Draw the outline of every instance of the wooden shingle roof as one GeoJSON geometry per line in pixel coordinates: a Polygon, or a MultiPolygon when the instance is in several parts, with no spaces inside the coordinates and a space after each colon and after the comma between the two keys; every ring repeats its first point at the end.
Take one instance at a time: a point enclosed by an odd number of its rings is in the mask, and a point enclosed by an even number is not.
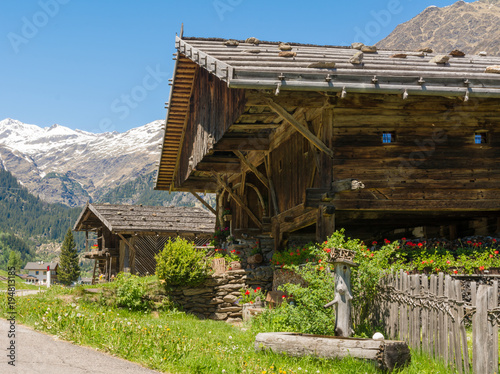
{"type": "Polygon", "coordinates": [[[215,216],[210,212],[204,209],[195,207],[160,207],[104,204],[100,205],[94,204],[87,204],[74,226],[73,230],[78,231],[90,230],[104,226],[114,233],[139,233],[143,232],[154,233],[180,233],[213,234],[215,227],[215,216]]]}
{"type": "MultiPolygon", "coordinates": [[[[171,189],[179,161],[190,105],[190,99],[197,68],[201,67],[227,84],[228,88],[265,90],[275,95],[285,91],[311,91],[337,94],[362,93],[398,94],[404,96],[415,95],[461,96],[466,100],[475,97],[500,97],[500,74],[486,72],[489,67],[500,65],[500,57],[477,55],[454,56],[447,51],[440,53],[379,50],[375,52],[362,52],[351,47],[325,46],[290,43],[284,47],[277,42],[261,42],[257,44],[234,40],[176,37],[175,44],[177,51],[176,63],[170,96],[165,134],[156,189],[171,189]],[[358,61],[352,58],[358,53],[358,61]]],[[[500,72],[500,67],[491,70],[500,72]]]]}

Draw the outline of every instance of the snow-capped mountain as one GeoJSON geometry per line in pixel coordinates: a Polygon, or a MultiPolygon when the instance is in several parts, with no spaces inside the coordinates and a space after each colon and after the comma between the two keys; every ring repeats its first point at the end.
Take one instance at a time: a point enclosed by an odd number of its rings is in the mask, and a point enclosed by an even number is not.
{"type": "Polygon", "coordinates": [[[140,176],[148,174],[156,170],[155,165],[159,158],[159,148],[163,135],[164,121],[158,120],[122,133],[117,132],[96,134],[79,130],[75,130],[59,125],[43,128],[11,119],[0,120],[0,167],[9,171],[27,188],[42,199],[51,202],[59,202],[72,206],[82,205],[88,200],[95,200],[108,191],[140,176]]]}

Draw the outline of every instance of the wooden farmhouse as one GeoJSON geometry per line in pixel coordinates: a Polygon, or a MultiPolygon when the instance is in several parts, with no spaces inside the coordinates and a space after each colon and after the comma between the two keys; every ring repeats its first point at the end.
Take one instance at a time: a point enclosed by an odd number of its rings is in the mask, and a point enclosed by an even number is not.
{"type": "Polygon", "coordinates": [[[140,275],[154,274],[156,265],[155,254],[162,250],[169,238],[181,237],[192,241],[199,246],[207,244],[213,236],[215,225],[215,216],[210,212],[204,209],[191,207],[157,207],[107,204],[101,205],[87,203],[75,224],[73,231],[86,231],[86,246],[84,257],[95,260],[93,283],[98,275],[102,274],[106,280],[110,280],[112,276],[124,271],[140,275]]]}
{"type": "Polygon", "coordinates": [[[224,210],[231,210],[232,230],[235,234],[252,232],[273,237],[276,249],[297,234],[321,241],[336,229],[344,227],[350,236],[367,239],[406,235],[419,226],[419,234],[453,236],[458,232],[482,234],[497,230],[500,205],[500,68],[500,58],[481,55],[464,55],[458,51],[441,55],[428,50],[420,52],[378,51],[372,47],[342,47],[261,42],[252,37],[246,41],[175,37],[176,60],[156,189],[165,190],[218,193],[218,218],[224,210]]]}

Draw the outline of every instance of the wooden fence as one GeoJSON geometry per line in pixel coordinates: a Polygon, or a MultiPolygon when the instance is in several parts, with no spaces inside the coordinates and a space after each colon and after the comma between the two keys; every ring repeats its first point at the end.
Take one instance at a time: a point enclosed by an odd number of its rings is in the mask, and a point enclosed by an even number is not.
{"type": "Polygon", "coordinates": [[[471,303],[464,303],[461,282],[441,273],[437,275],[407,275],[404,271],[398,274],[386,277],[381,283],[381,289],[373,313],[374,323],[382,326],[389,337],[406,341],[415,350],[420,350],[446,362],[460,373],[469,373],[472,369],[475,374],[498,373],[499,368],[498,357],[498,324],[499,320],[498,295],[498,281],[494,282],[493,286],[480,285],[476,292],[476,282],[471,282],[471,303]],[[472,337],[468,337],[464,322],[472,316],[472,337]],[[472,364],[470,361],[468,339],[472,339],[472,364]]]}

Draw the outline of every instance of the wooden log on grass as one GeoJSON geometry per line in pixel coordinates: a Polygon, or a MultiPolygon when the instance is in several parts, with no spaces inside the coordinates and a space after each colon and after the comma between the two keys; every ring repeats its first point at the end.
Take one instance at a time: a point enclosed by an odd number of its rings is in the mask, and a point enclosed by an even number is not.
{"type": "Polygon", "coordinates": [[[311,356],[323,358],[341,359],[347,357],[351,357],[376,361],[381,369],[391,371],[397,368],[403,367],[411,361],[411,356],[409,348],[405,342],[398,341],[346,338],[324,336],[282,332],[276,332],[272,333],[260,333],[256,336],[255,343],[255,351],[262,351],[270,350],[276,353],[284,353],[290,356],[298,357],[305,356],[311,356]]]}

